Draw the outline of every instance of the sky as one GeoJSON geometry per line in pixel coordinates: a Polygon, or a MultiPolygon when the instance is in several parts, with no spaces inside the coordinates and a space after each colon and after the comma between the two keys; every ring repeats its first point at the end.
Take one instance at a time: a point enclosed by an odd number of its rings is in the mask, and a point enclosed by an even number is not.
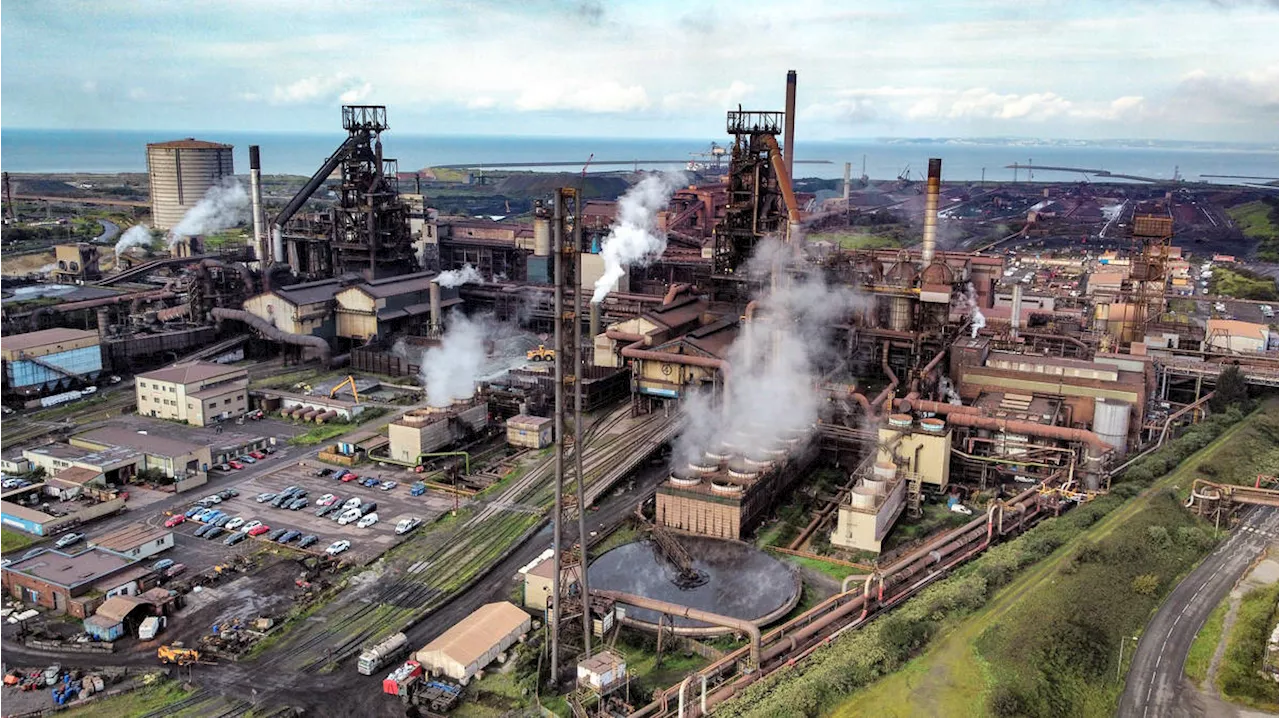
{"type": "Polygon", "coordinates": [[[782,110],[786,70],[799,71],[797,134],[827,140],[891,137],[1029,137],[1049,139],[1140,139],[1276,143],[1280,117],[1280,0],[787,0],[779,3],[756,0],[377,0],[206,0],[7,0],[0,16],[0,126],[14,128],[328,131],[337,130],[340,104],[386,104],[393,130],[413,134],[550,135],[581,137],[698,137],[722,134],[725,109],[782,110]]]}

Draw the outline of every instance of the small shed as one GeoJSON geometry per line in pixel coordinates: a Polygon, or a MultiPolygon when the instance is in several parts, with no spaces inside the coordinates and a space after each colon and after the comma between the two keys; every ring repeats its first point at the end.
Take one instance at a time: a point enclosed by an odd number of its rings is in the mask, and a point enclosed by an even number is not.
{"type": "Polygon", "coordinates": [[[86,633],[98,640],[109,641],[114,640],[135,629],[149,613],[149,604],[133,596],[119,595],[107,599],[97,610],[95,614],[85,619],[84,624],[86,633]]]}
{"type": "Polygon", "coordinates": [[[531,627],[531,616],[514,604],[505,601],[486,604],[417,652],[415,658],[423,667],[434,675],[443,675],[465,684],[486,666],[498,658],[505,650],[525,636],[531,627]]]}
{"type": "Polygon", "coordinates": [[[506,423],[508,443],[513,446],[535,449],[540,449],[550,445],[553,440],[553,419],[521,414],[509,418],[506,423]]]}
{"type": "Polygon", "coordinates": [[[94,614],[84,620],[84,630],[93,639],[99,641],[114,641],[124,635],[124,622],[115,621],[105,616],[94,614]]]}
{"type": "Polygon", "coordinates": [[[627,676],[627,670],[625,660],[618,654],[606,650],[595,654],[591,657],[580,662],[577,667],[577,680],[579,688],[586,688],[598,695],[606,695],[626,684],[627,676]]]}

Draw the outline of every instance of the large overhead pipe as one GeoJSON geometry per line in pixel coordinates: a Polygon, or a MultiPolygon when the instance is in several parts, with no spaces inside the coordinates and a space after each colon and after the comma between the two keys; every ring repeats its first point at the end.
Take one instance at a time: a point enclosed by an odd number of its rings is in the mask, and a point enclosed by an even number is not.
{"type": "Polygon", "coordinates": [[[784,141],[786,176],[789,184],[793,182],[794,178],[793,170],[795,150],[794,149],[796,102],[797,72],[793,70],[787,72],[786,87],[786,98],[784,136],[784,141]]]}
{"type": "Polygon", "coordinates": [[[928,162],[928,169],[921,260],[922,268],[928,266],[934,258],[936,243],[937,217],[940,189],[940,181],[942,160],[938,158],[930,158],[928,162]]]}
{"type": "Polygon", "coordinates": [[[308,200],[358,144],[358,138],[354,135],[347,138],[281,211],[273,220],[272,231],[272,249],[274,263],[285,263],[285,250],[283,238],[283,227],[305,204],[308,200]]]}
{"type": "Polygon", "coordinates": [[[801,221],[799,207],[794,193],[789,171],[775,137],[770,134],[765,134],[761,139],[769,150],[771,165],[777,178],[788,216],[788,230],[787,241],[795,243],[801,241],[801,221]]]}
{"type": "Polygon", "coordinates": [[[250,183],[252,220],[254,245],[256,256],[260,263],[265,266],[271,257],[264,232],[263,224],[260,161],[259,146],[250,144],[249,149],[250,183]]]}
{"type": "Polygon", "coordinates": [[[656,611],[669,616],[689,619],[726,627],[747,634],[750,638],[749,657],[752,666],[759,666],[761,654],[761,631],[756,625],[746,620],[713,613],[677,604],[618,591],[595,589],[590,594],[639,608],[656,611]]]}
{"type": "Polygon", "coordinates": [[[216,307],[211,310],[211,316],[218,320],[231,320],[240,321],[250,326],[268,339],[282,343],[316,350],[319,354],[321,363],[326,366],[330,365],[332,360],[332,351],[328,343],[322,338],[312,335],[303,335],[286,332],[258,317],[243,310],[237,310],[220,307],[216,307]]]}

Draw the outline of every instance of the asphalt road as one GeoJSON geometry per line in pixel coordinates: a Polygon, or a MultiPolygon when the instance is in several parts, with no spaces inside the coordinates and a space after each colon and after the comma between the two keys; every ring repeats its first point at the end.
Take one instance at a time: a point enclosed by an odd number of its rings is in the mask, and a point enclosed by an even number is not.
{"type": "Polygon", "coordinates": [[[1132,661],[1117,713],[1118,718],[1178,718],[1203,715],[1180,698],[1183,690],[1195,690],[1183,680],[1183,667],[1193,640],[1213,610],[1223,600],[1259,554],[1275,543],[1277,538],[1277,514],[1274,508],[1254,507],[1247,510],[1244,519],[1231,535],[1174,589],[1148,624],[1132,661]]]}

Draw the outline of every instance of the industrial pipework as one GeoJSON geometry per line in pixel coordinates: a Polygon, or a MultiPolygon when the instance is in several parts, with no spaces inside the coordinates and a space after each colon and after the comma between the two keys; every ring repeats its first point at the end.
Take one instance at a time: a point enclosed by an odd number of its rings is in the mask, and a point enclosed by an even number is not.
{"type": "Polygon", "coordinates": [[[942,159],[938,158],[930,158],[928,162],[928,170],[926,190],[923,235],[922,239],[921,268],[927,267],[932,263],[935,253],[938,210],[942,159]]]}
{"type": "Polygon", "coordinates": [[[211,316],[218,320],[231,320],[240,321],[248,325],[260,333],[265,337],[277,342],[316,350],[320,355],[320,360],[323,366],[330,366],[334,360],[330,346],[324,339],[311,335],[293,334],[280,329],[247,311],[216,307],[211,310],[211,316]]]}

